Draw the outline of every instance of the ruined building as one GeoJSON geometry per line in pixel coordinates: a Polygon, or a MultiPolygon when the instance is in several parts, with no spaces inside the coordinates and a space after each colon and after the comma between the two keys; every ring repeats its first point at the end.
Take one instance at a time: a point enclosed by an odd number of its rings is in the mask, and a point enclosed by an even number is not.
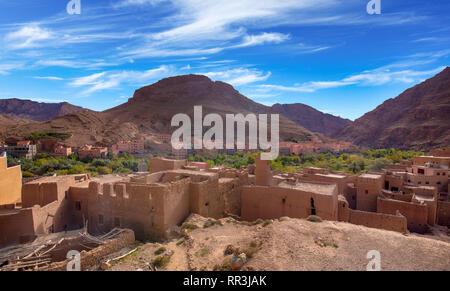
{"type": "Polygon", "coordinates": [[[423,233],[434,224],[450,226],[450,202],[443,199],[448,193],[448,169],[450,157],[417,157],[411,162],[403,162],[380,172],[369,172],[357,176],[331,170],[308,167],[297,173],[277,173],[271,171],[270,162],[257,158],[255,164],[238,170],[224,167],[208,168],[207,164],[160,158],[152,158],[150,162],[150,172],[121,175],[109,175],[93,178],[88,175],[77,175],[46,177],[24,184],[20,195],[20,168],[6,168],[6,157],[0,157],[0,171],[10,171],[10,179],[0,179],[0,190],[10,187],[11,191],[0,193],[0,198],[9,197],[0,204],[0,247],[32,240],[40,235],[85,227],[94,235],[106,233],[115,228],[128,228],[134,230],[137,240],[163,240],[169,238],[172,232],[178,229],[189,214],[194,213],[207,217],[219,218],[231,215],[249,221],[260,219],[275,219],[285,216],[296,218],[306,218],[313,214],[327,220],[339,221],[399,232],[413,231],[423,233]]]}

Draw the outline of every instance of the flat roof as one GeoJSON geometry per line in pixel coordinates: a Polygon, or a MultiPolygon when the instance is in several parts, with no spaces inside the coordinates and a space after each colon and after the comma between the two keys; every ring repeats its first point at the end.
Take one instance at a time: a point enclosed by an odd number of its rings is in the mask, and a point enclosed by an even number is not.
{"type": "Polygon", "coordinates": [[[328,177],[332,178],[336,178],[343,179],[347,177],[348,176],[343,175],[333,174],[329,173],[331,174],[315,174],[318,176],[328,177]]]}
{"type": "Polygon", "coordinates": [[[334,184],[327,184],[308,182],[300,182],[293,185],[285,182],[281,182],[278,186],[281,187],[294,189],[306,192],[310,192],[318,194],[327,195],[333,195],[337,186],[334,184]]]}
{"type": "Polygon", "coordinates": [[[366,173],[362,174],[358,177],[365,178],[374,179],[378,179],[382,178],[382,176],[377,174],[369,174],[366,173]]]}

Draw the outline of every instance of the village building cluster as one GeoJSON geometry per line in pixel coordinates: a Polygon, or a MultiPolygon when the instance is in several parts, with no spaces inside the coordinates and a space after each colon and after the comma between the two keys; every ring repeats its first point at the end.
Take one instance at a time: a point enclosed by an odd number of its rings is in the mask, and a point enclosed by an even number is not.
{"type": "MultiPolygon", "coordinates": [[[[355,175],[318,168],[306,168],[297,173],[272,172],[270,162],[256,158],[255,165],[234,169],[223,167],[209,168],[207,163],[190,163],[185,160],[161,158],[150,158],[150,172],[92,177],[87,174],[45,177],[22,184],[20,167],[7,168],[6,153],[0,157],[0,247],[32,241],[38,236],[50,233],[85,228],[93,235],[105,234],[115,228],[128,228],[133,230],[137,240],[164,240],[171,236],[191,213],[214,218],[230,216],[249,221],[260,219],[276,219],[285,216],[293,218],[306,218],[311,215],[316,215],[326,220],[339,221],[404,233],[408,231],[424,233],[433,225],[450,226],[449,177],[450,153],[444,150],[433,152],[433,156],[423,156],[391,166],[385,170],[355,175]]],[[[102,156],[103,151],[99,150],[97,155],[102,156]]]]}

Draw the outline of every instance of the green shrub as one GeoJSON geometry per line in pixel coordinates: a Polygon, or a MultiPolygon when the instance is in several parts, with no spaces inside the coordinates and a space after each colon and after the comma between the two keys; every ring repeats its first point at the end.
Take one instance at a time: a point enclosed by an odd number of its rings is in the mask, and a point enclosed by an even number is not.
{"type": "Polygon", "coordinates": [[[312,215],[308,216],[307,220],[311,222],[322,222],[322,221],[321,217],[315,215],[312,215]]]}
{"type": "Polygon", "coordinates": [[[166,253],[166,249],[165,247],[161,247],[157,249],[154,253],[155,255],[159,255],[164,253],[165,251],[166,253]]]}
{"type": "Polygon", "coordinates": [[[162,255],[157,257],[152,261],[152,265],[157,268],[165,268],[168,264],[170,261],[170,257],[168,256],[162,255]]]}

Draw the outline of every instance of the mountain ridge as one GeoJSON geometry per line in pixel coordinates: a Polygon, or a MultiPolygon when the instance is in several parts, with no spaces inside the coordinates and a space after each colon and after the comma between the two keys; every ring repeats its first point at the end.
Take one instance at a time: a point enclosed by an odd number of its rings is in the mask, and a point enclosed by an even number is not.
{"type": "Polygon", "coordinates": [[[331,137],[344,139],[360,146],[378,148],[394,147],[400,149],[407,149],[426,150],[450,145],[450,67],[446,67],[443,71],[431,78],[406,90],[396,97],[387,100],[352,123],[332,134],[331,137]]]}

